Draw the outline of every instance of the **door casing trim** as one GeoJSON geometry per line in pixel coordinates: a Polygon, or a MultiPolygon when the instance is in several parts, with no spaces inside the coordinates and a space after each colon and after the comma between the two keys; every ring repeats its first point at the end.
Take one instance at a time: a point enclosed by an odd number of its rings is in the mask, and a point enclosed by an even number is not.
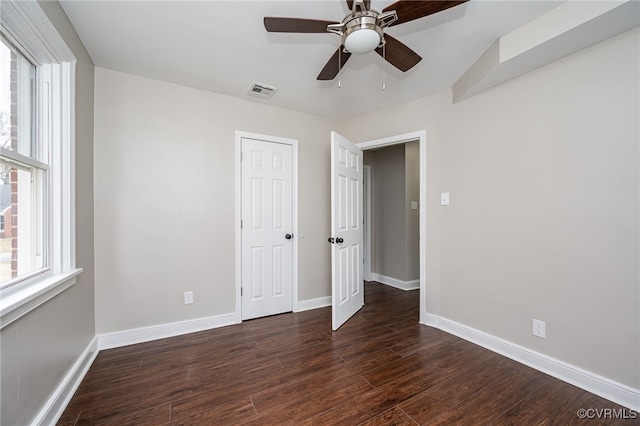
{"type": "Polygon", "coordinates": [[[241,192],[242,187],[241,168],[241,150],[243,138],[260,140],[267,142],[284,144],[292,146],[292,160],[293,164],[292,177],[292,200],[293,244],[292,275],[293,273],[292,290],[292,304],[293,312],[297,312],[298,308],[298,238],[299,234],[298,229],[298,140],[241,131],[235,131],[235,153],[234,157],[235,167],[235,218],[234,222],[235,236],[235,323],[242,323],[242,302],[241,297],[242,275],[242,255],[241,222],[242,213],[241,192]]]}

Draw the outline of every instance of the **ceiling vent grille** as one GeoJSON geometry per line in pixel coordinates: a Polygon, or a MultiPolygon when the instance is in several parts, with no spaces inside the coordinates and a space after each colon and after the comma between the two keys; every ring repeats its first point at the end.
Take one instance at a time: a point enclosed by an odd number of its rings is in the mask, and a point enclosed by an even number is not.
{"type": "Polygon", "coordinates": [[[277,89],[274,87],[269,86],[261,83],[253,82],[248,90],[248,94],[254,96],[267,99],[271,98],[277,89]]]}

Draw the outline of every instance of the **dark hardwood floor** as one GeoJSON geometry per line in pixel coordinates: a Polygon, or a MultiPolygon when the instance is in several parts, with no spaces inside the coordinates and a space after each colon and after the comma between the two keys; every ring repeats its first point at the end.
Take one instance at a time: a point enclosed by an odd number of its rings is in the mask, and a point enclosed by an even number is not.
{"type": "Polygon", "coordinates": [[[579,409],[624,409],[613,403],[444,332],[418,324],[418,291],[406,292],[376,283],[367,283],[364,308],[337,332],[331,331],[331,309],[326,308],[247,321],[242,324],[100,352],[60,420],[58,425],[269,425],[290,424],[313,425],[407,425],[426,424],[513,425],[623,424],[638,424],[638,420],[580,420],[576,414],[579,409]]]}

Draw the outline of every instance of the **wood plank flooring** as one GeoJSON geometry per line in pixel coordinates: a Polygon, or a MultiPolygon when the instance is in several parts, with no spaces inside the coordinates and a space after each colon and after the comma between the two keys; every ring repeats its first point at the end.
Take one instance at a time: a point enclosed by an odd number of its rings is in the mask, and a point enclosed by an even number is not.
{"type": "Polygon", "coordinates": [[[439,330],[418,324],[419,292],[406,292],[376,283],[367,283],[364,308],[335,333],[331,329],[331,309],[326,308],[247,321],[242,324],[100,352],[57,425],[278,425],[283,424],[316,425],[414,425],[437,424],[502,425],[639,424],[638,420],[603,419],[582,421],[576,414],[579,408],[624,410],[620,406],[439,330]]]}

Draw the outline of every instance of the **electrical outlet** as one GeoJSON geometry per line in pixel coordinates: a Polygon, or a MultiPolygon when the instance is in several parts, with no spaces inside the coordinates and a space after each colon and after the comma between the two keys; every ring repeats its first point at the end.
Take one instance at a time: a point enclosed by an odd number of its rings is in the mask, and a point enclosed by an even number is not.
{"type": "Polygon", "coordinates": [[[186,291],[188,292],[184,292],[184,304],[190,304],[194,303],[193,291],[186,291]]]}
{"type": "Polygon", "coordinates": [[[533,319],[533,332],[532,330],[533,335],[542,338],[546,338],[546,326],[544,321],[533,319]]]}

